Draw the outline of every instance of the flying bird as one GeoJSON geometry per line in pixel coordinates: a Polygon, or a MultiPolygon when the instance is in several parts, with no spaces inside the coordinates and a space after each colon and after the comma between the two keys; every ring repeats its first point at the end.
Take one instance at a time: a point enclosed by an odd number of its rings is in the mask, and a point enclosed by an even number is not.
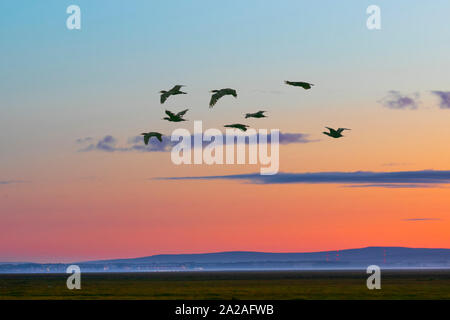
{"type": "Polygon", "coordinates": [[[168,91],[163,91],[165,90],[160,91],[161,95],[160,101],[162,105],[165,101],[166,101],[169,96],[174,95],[183,94],[187,94],[186,92],[182,92],[180,89],[185,86],[183,85],[175,85],[173,88],[168,91]]]}
{"type": "Polygon", "coordinates": [[[173,122],[177,122],[186,121],[183,117],[189,109],[186,109],[176,114],[168,110],[165,110],[165,113],[169,116],[162,119],[167,120],[173,122]]]}
{"type": "Polygon", "coordinates": [[[239,129],[245,132],[249,126],[248,125],[240,124],[232,124],[228,125],[224,125],[224,127],[230,128],[234,128],[239,129]]]}
{"type": "Polygon", "coordinates": [[[310,83],[304,82],[297,82],[285,81],[285,84],[293,86],[301,87],[305,89],[306,90],[311,89],[312,85],[313,86],[315,85],[310,83]]]}
{"type": "Polygon", "coordinates": [[[226,89],[214,90],[210,91],[213,93],[210,100],[209,107],[211,108],[216,104],[219,99],[226,95],[231,95],[237,98],[237,93],[235,89],[228,88],[224,88],[226,89]]]}
{"type": "Polygon", "coordinates": [[[247,113],[245,114],[245,118],[262,118],[267,116],[263,114],[267,111],[259,111],[255,113],[247,113]]]}
{"type": "Polygon", "coordinates": [[[343,137],[342,132],[345,130],[352,130],[350,129],[344,128],[340,128],[336,130],[328,127],[325,127],[330,131],[328,132],[323,132],[323,134],[327,135],[333,138],[338,138],[343,137]]]}
{"type": "Polygon", "coordinates": [[[161,143],[162,141],[162,134],[157,132],[149,132],[140,134],[144,136],[144,141],[147,146],[151,137],[156,137],[161,143]]]}

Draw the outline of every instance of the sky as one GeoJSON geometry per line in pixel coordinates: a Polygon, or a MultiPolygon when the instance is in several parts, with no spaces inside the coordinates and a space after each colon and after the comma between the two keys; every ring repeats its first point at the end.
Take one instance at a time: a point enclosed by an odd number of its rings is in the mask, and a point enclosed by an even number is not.
{"type": "Polygon", "coordinates": [[[232,251],[301,252],[375,246],[450,248],[450,205],[449,200],[450,140],[450,29],[448,25],[449,1],[439,0],[428,3],[416,0],[338,1],[263,0],[191,1],[50,0],[46,1],[3,0],[0,7],[0,261],[62,262],[146,256],[156,254],[232,251]],[[141,132],[158,131],[169,136],[177,127],[193,131],[193,120],[202,120],[204,129],[246,121],[252,128],[275,129],[298,138],[280,145],[280,174],[261,179],[258,165],[174,165],[169,151],[153,151],[136,138],[141,132]],[[208,108],[210,90],[229,87],[237,89],[239,98],[225,97],[212,109],[208,108]],[[66,8],[74,3],[81,8],[81,30],[68,30],[66,8]],[[381,30],[369,30],[366,25],[368,5],[378,5],[381,10],[381,30]],[[172,97],[162,106],[159,101],[159,91],[168,89],[179,83],[188,94],[172,97]],[[188,108],[186,123],[163,122],[164,110],[180,111],[188,108]],[[351,128],[342,139],[332,139],[322,134],[325,126],[351,128]],[[284,80],[311,82],[315,85],[310,91],[284,85],[284,80]],[[243,113],[267,110],[267,119],[243,119],[243,113]],[[362,182],[358,172],[369,172],[362,182]]]}

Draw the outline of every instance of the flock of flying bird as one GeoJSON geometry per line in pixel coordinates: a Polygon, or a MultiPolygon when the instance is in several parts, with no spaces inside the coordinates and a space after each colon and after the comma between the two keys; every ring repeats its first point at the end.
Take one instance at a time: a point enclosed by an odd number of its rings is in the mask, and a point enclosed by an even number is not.
{"type": "MultiPolygon", "coordinates": [[[[237,98],[237,93],[235,89],[227,88],[211,91],[212,95],[210,100],[209,107],[212,108],[217,103],[219,99],[227,95],[230,95],[237,98]]],[[[164,90],[160,91],[161,96],[159,100],[162,105],[172,95],[188,94],[180,90],[184,85],[175,85],[173,88],[167,91],[164,90]]],[[[178,113],[174,113],[168,110],[165,110],[166,115],[168,115],[162,119],[172,122],[177,122],[188,121],[183,118],[189,109],[186,109],[178,113]]],[[[338,138],[343,137],[342,132],[345,130],[352,130],[345,128],[339,128],[336,130],[332,128],[326,127],[330,132],[324,132],[322,133],[333,138],[338,138]]],[[[158,132],[147,132],[140,134],[144,136],[144,142],[147,146],[150,140],[153,136],[161,142],[162,142],[162,134],[158,132]]],[[[306,82],[299,82],[285,81],[285,84],[302,88],[307,90],[312,88],[313,84],[306,82]]],[[[267,111],[257,111],[259,112],[245,114],[245,119],[250,118],[263,118],[267,116],[263,113],[267,111]]],[[[224,125],[223,127],[240,129],[245,132],[249,126],[241,123],[224,125]]]]}

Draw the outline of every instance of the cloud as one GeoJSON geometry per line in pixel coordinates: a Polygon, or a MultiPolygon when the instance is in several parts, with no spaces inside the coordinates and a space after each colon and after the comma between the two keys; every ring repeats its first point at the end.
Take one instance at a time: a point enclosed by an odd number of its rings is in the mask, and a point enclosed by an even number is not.
{"type": "Polygon", "coordinates": [[[438,221],[442,219],[436,218],[410,218],[408,219],[403,219],[403,221],[410,221],[414,222],[419,221],[438,221]]]}
{"type": "Polygon", "coordinates": [[[127,151],[127,148],[122,148],[116,147],[117,141],[117,139],[110,135],[107,135],[96,143],[88,145],[88,146],[78,151],[84,152],[93,151],[95,150],[100,151],[110,152],[121,151],[127,151]]]}
{"type": "Polygon", "coordinates": [[[308,134],[298,133],[281,133],[280,131],[279,143],[282,144],[301,143],[307,143],[316,142],[320,140],[311,140],[308,138],[309,136],[308,134]]]}
{"type": "Polygon", "coordinates": [[[75,142],[81,144],[93,141],[93,138],[91,137],[86,137],[84,138],[80,138],[75,140],[75,142]]]}
{"type": "Polygon", "coordinates": [[[18,180],[5,180],[1,181],[0,179],[0,185],[18,184],[21,183],[28,183],[28,181],[18,180]]]}
{"type": "Polygon", "coordinates": [[[440,108],[443,109],[450,109],[450,91],[432,91],[430,92],[436,95],[440,98],[440,108]]]}
{"type": "Polygon", "coordinates": [[[387,96],[377,102],[381,103],[384,106],[391,109],[410,109],[412,110],[417,109],[420,102],[419,99],[420,96],[418,92],[408,96],[399,92],[400,91],[390,90],[387,96]]]}
{"type": "Polygon", "coordinates": [[[150,138],[148,145],[144,144],[143,136],[141,134],[140,136],[136,136],[129,139],[128,142],[132,146],[128,147],[128,151],[149,152],[160,152],[169,151],[171,146],[175,145],[177,143],[171,141],[169,136],[162,136],[162,142],[161,142],[155,138],[150,138]]]}
{"type": "Polygon", "coordinates": [[[327,172],[305,173],[279,173],[275,175],[261,175],[258,173],[216,176],[169,177],[157,179],[170,180],[217,180],[221,179],[242,181],[254,184],[350,184],[354,186],[369,187],[416,187],[431,186],[450,183],[450,171],[421,170],[423,171],[374,172],[367,172],[363,171],[351,172],[327,172]]]}
{"type": "Polygon", "coordinates": [[[113,137],[109,135],[110,136],[106,136],[97,143],[96,148],[100,150],[108,151],[109,152],[116,151],[117,149],[115,146],[117,142],[117,140],[113,137]]]}
{"type": "MultiPolygon", "coordinates": [[[[97,151],[110,152],[161,152],[170,151],[172,147],[178,143],[177,141],[172,142],[170,136],[163,136],[161,142],[154,138],[150,139],[148,145],[145,146],[142,135],[132,137],[128,139],[127,146],[121,147],[117,147],[117,139],[110,135],[107,135],[101,139],[79,150],[81,152],[97,151]]],[[[309,139],[309,135],[302,133],[279,133],[279,143],[284,145],[289,144],[309,143],[319,141],[309,139]]],[[[191,135],[191,145],[194,146],[195,135],[191,135]]],[[[267,142],[271,144],[271,135],[267,135],[267,142]]],[[[203,142],[202,145],[204,147],[212,142],[203,142]]],[[[245,144],[249,143],[248,139],[245,139],[245,144]]],[[[82,141],[86,143],[86,140],[82,141]]],[[[82,139],[78,139],[77,141],[82,139]]]]}

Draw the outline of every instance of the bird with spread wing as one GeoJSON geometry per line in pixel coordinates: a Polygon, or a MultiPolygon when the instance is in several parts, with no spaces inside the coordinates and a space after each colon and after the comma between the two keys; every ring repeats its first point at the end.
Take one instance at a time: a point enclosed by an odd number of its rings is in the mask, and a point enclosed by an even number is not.
{"type": "Polygon", "coordinates": [[[226,95],[231,95],[237,98],[237,93],[235,89],[227,88],[223,88],[225,89],[215,90],[210,91],[213,93],[210,100],[209,107],[211,108],[216,104],[219,99],[226,95]]]}
{"type": "Polygon", "coordinates": [[[187,121],[183,117],[189,109],[186,109],[182,111],[177,113],[176,114],[168,110],[165,110],[165,112],[168,116],[169,117],[164,117],[163,120],[167,120],[171,122],[176,122],[187,121]]]}
{"type": "Polygon", "coordinates": [[[262,118],[267,117],[264,113],[267,111],[257,111],[259,112],[251,113],[246,113],[245,116],[246,120],[248,118],[262,118]]]}
{"type": "Polygon", "coordinates": [[[338,138],[343,137],[342,132],[345,130],[350,130],[352,129],[343,128],[339,128],[336,130],[332,128],[326,127],[329,131],[330,132],[323,132],[323,134],[327,135],[333,138],[338,138]]]}
{"type": "Polygon", "coordinates": [[[240,124],[232,124],[228,125],[224,125],[224,127],[231,128],[233,128],[241,130],[245,132],[249,126],[248,125],[240,124]]]}
{"type": "Polygon", "coordinates": [[[311,89],[312,86],[314,86],[314,84],[306,82],[299,82],[285,81],[285,84],[293,86],[301,87],[306,90],[311,89]]]}
{"type": "Polygon", "coordinates": [[[147,146],[148,145],[150,138],[153,137],[157,138],[161,143],[162,141],[162,134],[157,132],[149,132],[140,134],[144,136],[144,142],[147,146]]]}
{"type": "Polygon", "coordinates": [[[166,101],[168,97],[172,95],[187,94],[186,92],[182,92],[180,89],[185,86],[183,85],[175,85],[173,88],[168,91],[163,90],[159,92],[161,93],[160,101],[162,105],[165,101],[166,101]]]}

